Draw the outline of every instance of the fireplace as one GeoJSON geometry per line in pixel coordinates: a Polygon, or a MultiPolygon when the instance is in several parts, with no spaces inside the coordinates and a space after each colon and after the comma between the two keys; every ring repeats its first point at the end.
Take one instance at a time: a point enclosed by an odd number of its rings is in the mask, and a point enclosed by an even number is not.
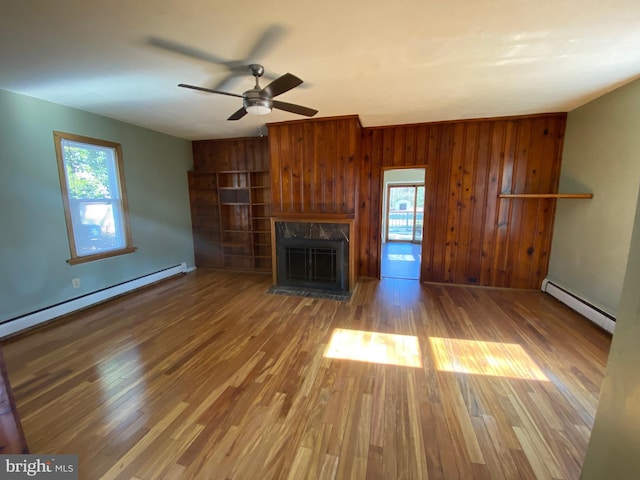
{"type": "Polygon", "coordinates": [[[323,290],[335,292],[345,292],[351,289],[353,281],[350,276],[350,270],[352,222],[336,220],[298,220],[290,219],[283,220],[272,218],[272,232],[274,240],[274,282],[276,286],[315,290],[323,290]]]}
{"type": "Polygon", "coordinates": [[[278,243],[276,260],[278,283],[284,286],[290,286],[344,291],[346,287],[344,261],[344,241],[317,239],[283,238],[278,243]]]}

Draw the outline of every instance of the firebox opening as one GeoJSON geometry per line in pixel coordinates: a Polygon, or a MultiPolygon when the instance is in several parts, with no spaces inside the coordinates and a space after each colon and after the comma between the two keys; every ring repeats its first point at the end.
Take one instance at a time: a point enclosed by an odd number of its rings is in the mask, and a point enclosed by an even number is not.
{"type": "Polygon", "coordinates": [[[335,240],[290,238],[283,238],[278,241],[277,264],[278,285],[342,291],[346,290],[346,280],[344,258],[345,241],[335,240]]]}

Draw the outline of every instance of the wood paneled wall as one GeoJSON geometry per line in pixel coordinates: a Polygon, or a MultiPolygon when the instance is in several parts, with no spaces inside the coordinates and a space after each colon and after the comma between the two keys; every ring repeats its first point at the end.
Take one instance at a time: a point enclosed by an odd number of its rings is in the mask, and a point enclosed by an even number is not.
{"type": "Polygon", "coordinates": [[[268,139],[264,137],[250,137],[246,138],[240,138],[216,140],[202,140],[192,142],[194,165],[194,172],[214,172],[240,170],[248,170],[257,171],[269,169],[269,152],[268,139]]]}
{"type": "Polygon", "coordinates": [[[425,220],[421,278],[426,281],[538,289],[547,272],[556,200],[551,198],[529,199],[499,199],[499,193],[557,193],[566,114],[546,114],[518,117],[367,128],[361,129],[357,115],[269,124],[269,138],[193,141],[195,171],[258,170],[271,169],[271,214],[275,216],[327,216],[356,218],[358,276],[380,276],[382,173],[384,168],[425,166],[425,220]]]}
{"type": "Polygon", "coordinates": [[[363,129],[357,222],[359,234],[359,275],[379,277],[380,228],[382,167],[426,166],[425,219],[421,278],[425,281],[521,288],[539,288],[547,272],[556,199],[499,199],[499,193],[557,193],[566,114],[550,114],[514,118],[463,121],[363,129]]]}
{"type": "Polygon", "coordinates": [[[315,214],[319,215],[328,214],[353,218],[356,211],[360,134],[360,124],[357,115],[324,119],[313,119],[269,124],[269,143],[270,144],[272,215],[315,214]]]}

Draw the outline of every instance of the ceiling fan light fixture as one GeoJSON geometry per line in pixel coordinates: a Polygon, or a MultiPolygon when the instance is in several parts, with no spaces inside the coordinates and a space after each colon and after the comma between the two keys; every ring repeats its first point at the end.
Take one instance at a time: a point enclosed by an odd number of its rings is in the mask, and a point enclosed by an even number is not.
{"type": "Polygon", "coordinates": [[[272,109],[272,105],[270,99],[260,98],[244,98],[244,106],[247,113],[258,115],[265,115],[270,113],[272,109]]]}
{"type": "Polygon", "coordinates": [[[247,107],[246,110],[248,113],[258,115],[265,115],[270,113],[271,112],[271,108],[260,105],[253,105],[247,107]]]}

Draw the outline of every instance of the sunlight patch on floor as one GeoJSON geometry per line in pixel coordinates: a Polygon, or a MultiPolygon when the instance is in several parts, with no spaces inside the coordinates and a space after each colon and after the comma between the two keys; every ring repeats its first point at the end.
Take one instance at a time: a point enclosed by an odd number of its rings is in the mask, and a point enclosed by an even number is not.
{"type": "Polygon", "coordinates": [[[417,337],[411,336],[335,328],[324,356],[328,358],[341,359],[373,363],[422,368],[421,353],[417,337]]]}
{"type": "Polygon", "coordinates": [[[436,368],[442,371],[506,377],[530,380],[550,381],[520,345],[515,344],[431,337],[429,339],[433,351],[436,368]]]}

